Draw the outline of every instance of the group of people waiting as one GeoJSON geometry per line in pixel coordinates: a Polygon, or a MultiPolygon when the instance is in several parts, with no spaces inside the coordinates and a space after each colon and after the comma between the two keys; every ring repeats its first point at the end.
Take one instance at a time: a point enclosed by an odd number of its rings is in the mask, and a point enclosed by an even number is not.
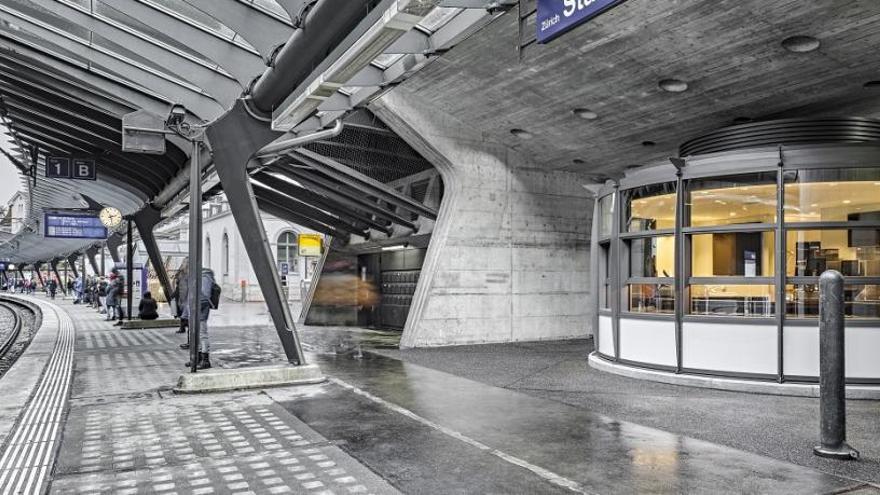
{"type": "MultiPolygon", "coordinates": [[[[73,294],[75,304],[89,305],[105,316],[106,321],[115,320],[114,326],[121,326],[125,318],[126,286],[125,277],[117,268],[113,268],[107,276],[96,276],[78,277],[67,281],[65,285],[68,294],[73,294]]],[[[210,344],[208,330],[208,320],[211,310],[217,307],[220,288],[216,285],[212,269],[203,268],[202,272],[198,297],[199,339],[196,365],[198,369],[211,368],[210,357],[210,344]]],[[[182,269],[176,274],[170,302],[174,303],[173,311],[180,320],[177,334],[188,334],[190,318],[190,299],[189,282],[186,270],[182,269]]],[[[141,320],[154,320],[158,318],[158,303],[152,296],[150,291],[143,293],[138,305],[137,317],[141,320]]],[[[38,284],[32,279],[19,279],[4,283],[2,289],[27,294],[34,294],[38,284]]],[[[42,287],[51,299],[55,299],[59,284],[54,278],[49,278],[42,287]]],[[[186,350],[190,349],[189,338],[179,348],[186,350]]],[[[188,362],[185,366],[190,367],[192,363],[188,362]]]]}

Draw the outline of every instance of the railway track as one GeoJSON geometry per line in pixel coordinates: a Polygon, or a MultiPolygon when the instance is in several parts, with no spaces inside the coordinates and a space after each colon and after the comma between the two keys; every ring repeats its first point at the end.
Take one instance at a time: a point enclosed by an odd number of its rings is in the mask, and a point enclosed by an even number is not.
{"type": "Polygon", "coordinates": [[[0,296],[0,376],[6,373],[15,361],[27,347],[36,329],[37,310],[28,303],[13,299],[0,296]]]}

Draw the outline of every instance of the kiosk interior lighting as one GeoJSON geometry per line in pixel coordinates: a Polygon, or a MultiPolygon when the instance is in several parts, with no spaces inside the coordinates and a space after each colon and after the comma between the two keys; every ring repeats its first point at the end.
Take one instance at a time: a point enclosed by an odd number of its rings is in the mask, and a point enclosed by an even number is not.
{"type": "Polygon", "coordinates": [[[821,44],[819,40],[810,36],[799,36],[786,37],[781,43],[784,49],[791,52],[798,53],[804,53],[813,51],[819,48],[821,44]]]}
{"type": "Polygon", "coordinates": [[[661,89],[667,92],[676,93],[680,93],[686,91],[689,87],[688,83],[682,80],[676,79],[664,79],[659,82],[658,85],[661,89]]]}

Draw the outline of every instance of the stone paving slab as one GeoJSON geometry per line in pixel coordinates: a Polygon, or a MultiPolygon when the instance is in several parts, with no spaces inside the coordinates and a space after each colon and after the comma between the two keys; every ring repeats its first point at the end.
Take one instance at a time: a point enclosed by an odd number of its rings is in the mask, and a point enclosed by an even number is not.
{"type": "Polygon", "coordinates": [[[398,493],[393,487],[275,403],[269,396],[256,391],[179,397],[170,392],[188,354],[177,348],[178,336],[168,329],[124,330],[111,325],[89,308],[64,305],[77,327],[73,391],[58,460],[54,468],[51,492],[77,494],[126,493],[190,494],[229,493],[379,494],[398,493]]]}

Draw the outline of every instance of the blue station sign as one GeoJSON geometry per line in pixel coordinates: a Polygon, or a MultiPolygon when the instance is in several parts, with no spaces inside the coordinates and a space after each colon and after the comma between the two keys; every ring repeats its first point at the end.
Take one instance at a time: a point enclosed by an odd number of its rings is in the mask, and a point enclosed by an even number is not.
{"type": "Polygon", "coordinates": [[[95,214],[84,212],[46,212],[44,216],[44,236],[48,238],[70,238],[93,239],[106,239],[108,235],[107,229],[95,214]]]}
{"type": "Polygon", "coordinates": [[[621,3],[626,0],[537,0],[537,16],[536,23],[538,43],[546,43],[573,28],[595,17],[609,9],[621,3]]]}

